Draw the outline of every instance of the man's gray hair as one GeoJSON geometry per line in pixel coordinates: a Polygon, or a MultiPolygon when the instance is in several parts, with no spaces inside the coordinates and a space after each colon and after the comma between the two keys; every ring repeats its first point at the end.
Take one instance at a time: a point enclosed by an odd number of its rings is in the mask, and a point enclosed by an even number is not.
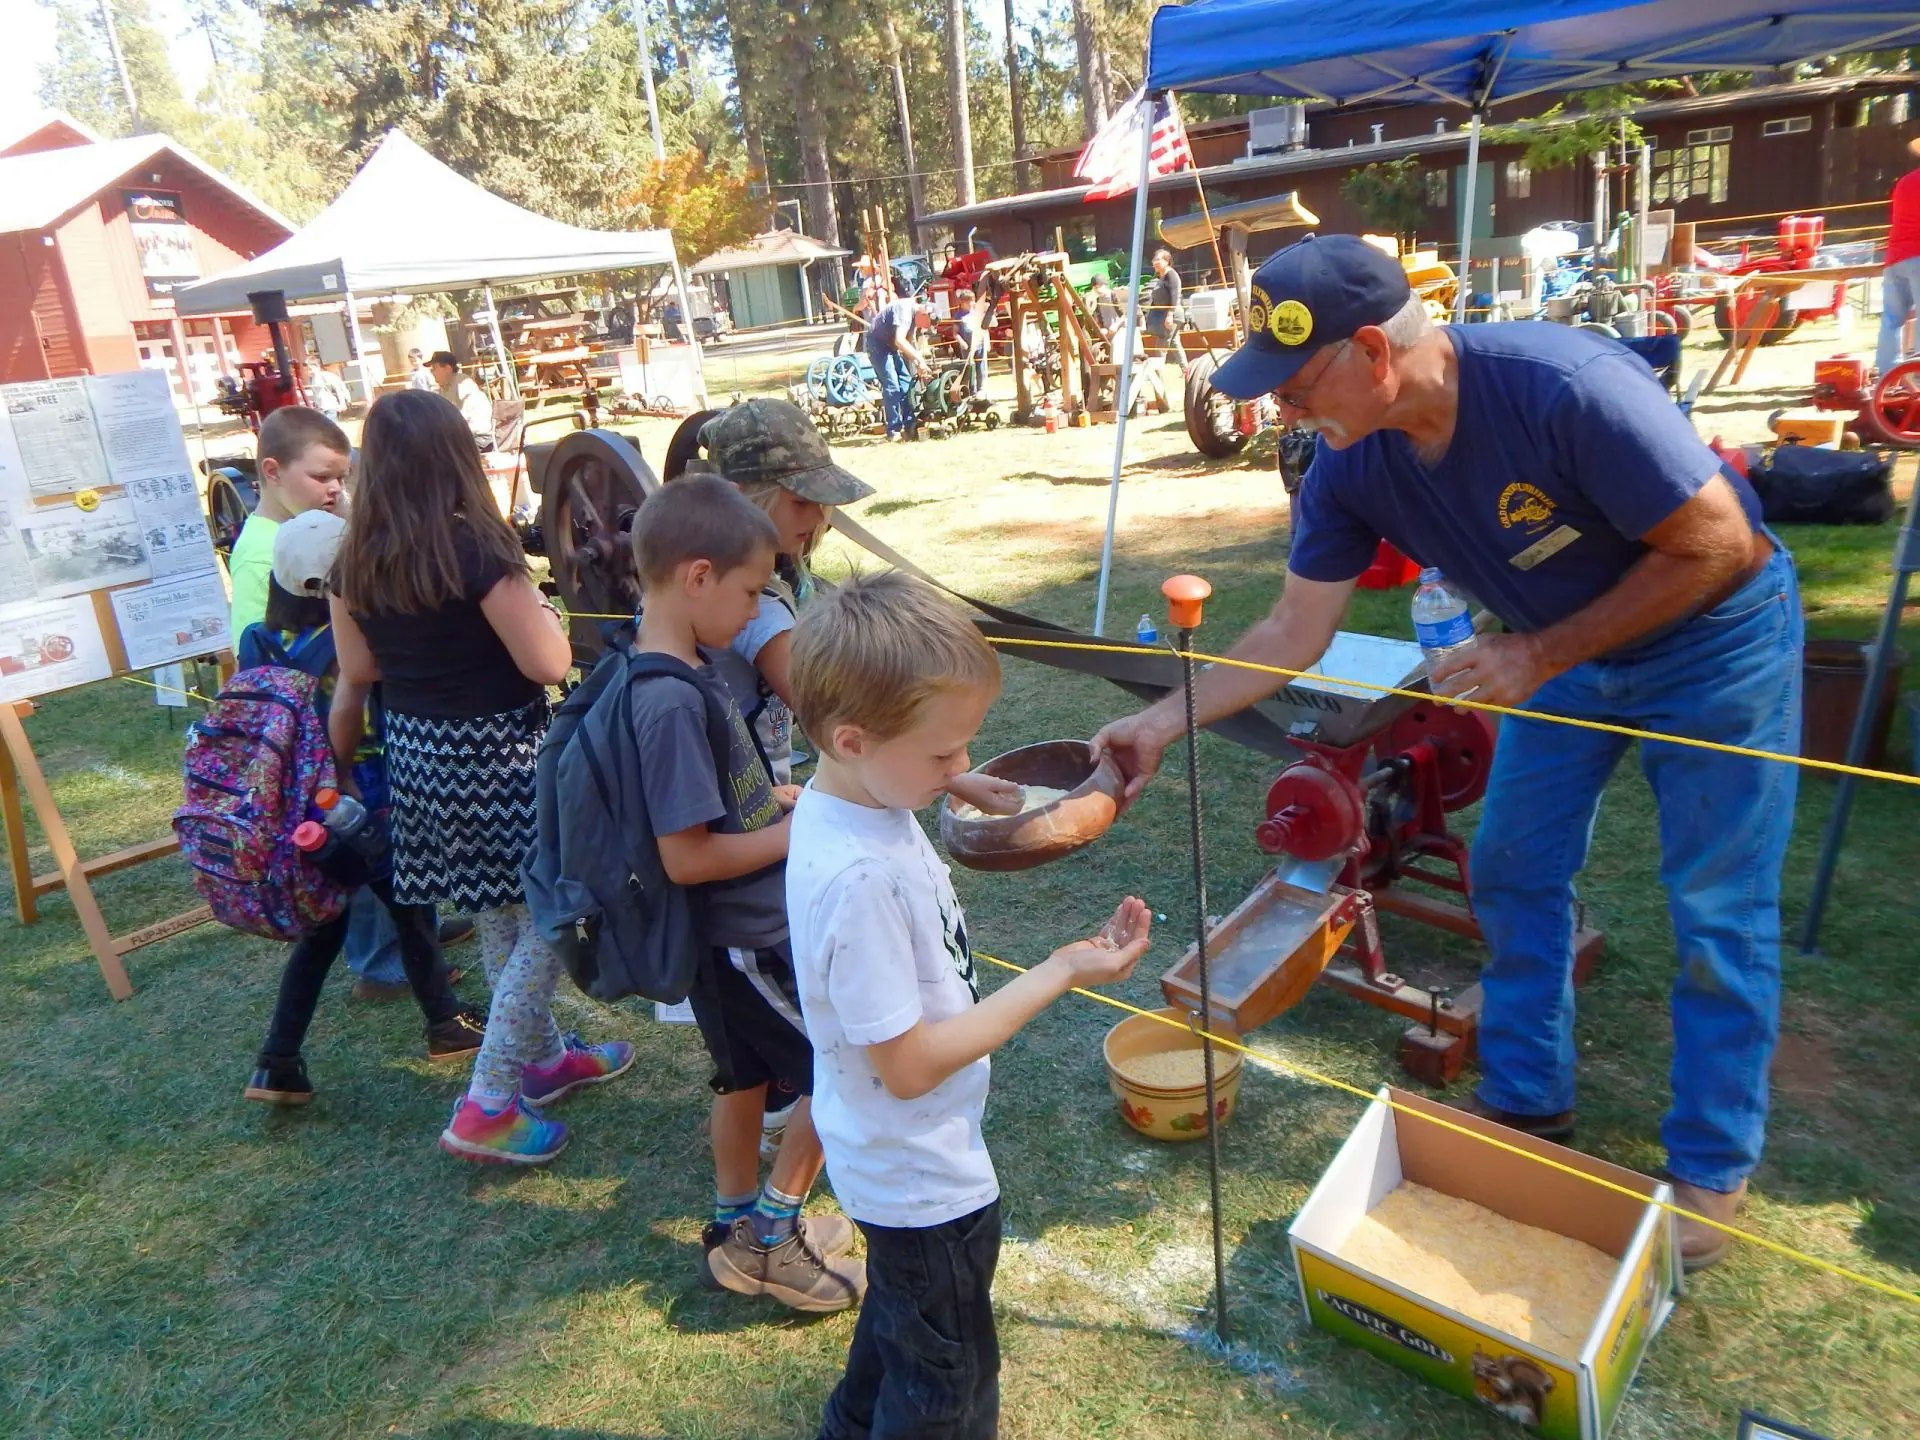
{"type": "Polygon", "coordinates": [[[1423,300],[1418,294],[1411,295],[1401,308],[1379,326],[1395,352],[1408,348],[1427,334],[1433,327],[1423,300]]]}

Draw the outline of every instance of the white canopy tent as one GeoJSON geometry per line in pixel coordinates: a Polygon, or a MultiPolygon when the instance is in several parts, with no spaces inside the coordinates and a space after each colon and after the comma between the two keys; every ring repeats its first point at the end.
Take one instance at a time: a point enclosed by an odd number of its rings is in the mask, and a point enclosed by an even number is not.
{"type": "MultiPolygon", "coordinates": [[[[437,160],[400,130],[390,131],[339,197],[320,215],[286,241],[243,265],[176,291],[180,315],[199,315],[246,308],[252,293],[279,291],[291,302],[342,300],[359,349],[352,297],[472,288],[485,290],[497,349],[504,355],[491,288],[496,283],[659,266],[669,267],[684,310],[687,305],[683,276],[670,231],[607,232],[568,225],[538,215],[489,192],[437,160]]],[[[694,341],[695,372],[704,405],[704,376],[699,344],[694,341]]]]}

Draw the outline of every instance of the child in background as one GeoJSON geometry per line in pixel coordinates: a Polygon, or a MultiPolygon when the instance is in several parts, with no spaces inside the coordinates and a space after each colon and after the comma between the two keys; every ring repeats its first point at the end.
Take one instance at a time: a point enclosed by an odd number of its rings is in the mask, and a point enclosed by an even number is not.
{"type": "Polygon", "coordinates": [[[1046,961],[980,1000],[964,921],[947,873],[912,812],[938,799],[968,766],[967,747],[999,690],[998,661],[972,624],[923,585],[895,572],[851,580],[814,601],[794,633],[792,674],[798,714],[820,750],[819,770],[794,810],[786,894],[803,1010],[815,1053],[815,1117],[835,1194],[866,1237],[869,1286],[842,1380],[827,1403],[820,1440],[983,1439],[997,1434],[999,1357],[990,1294],[1000,1241],[999,1187],[981,1133],[991,1053],[1071,987],[1124,981],[1149,945],[1149,913],[1136,897],[1124,900],[1100,934],[1056,949],[1046,961]]]}
{"type": "Polygon", "coordinates": [[[772,574],[778,531],[768,517],[723,479],[701,475],[678,479],[648,499],[634,520],[633,545],[644,597],[635,653],[671,656],[690,668],[685,682],[659,679],[632,689],[630,703],[640,782],[664,870],[672,883],[694,891],[696,935],[707,954],[689,998],[714,1065],[710,1137],[715,1169],[715,1217],[703,1236],[708,1274],[723,1287],[745,1294],[766,1294],[802,1312],[835,1311],[858,1302],[865,1269],[847,1256],[853,1227],[839,1215],[801,1219],[800,1210],[821,1166],[821,1150],[809,1115],[813,1055],[802,1027],[788,942],[783,886],[792,788],[775,787],[725,682],[708,662],[753,617],[772,574]],[[759,1178],[760,1140],[767,1087],[781,1081],[799,1095],[764,1187],[759,1178]],[[708,712],[727,715],[733,736],[726,773],[719,773],[707,723],[708,712]]]}
{"type": "Polygon", "coordinates": [[[461,412],[437,394],[407,390],[384,396],[368,411],[354,511],[339,559],[331,610],[341,674],[330,729],[337,755],[350,757],[359,741],[362,703],[371,684],[382,683],[393,806],[394,894],[403,905],[449,901],[475,913],[482,958],[494,993],[470,1088],[439,1139],[443,1150],[465,1158],[525,1165],[551,1160],[566,1143],[566,1127],[534,1109],[626,1071],[633,1049],[622,1041],[589,1046],[558,1032],[550,1010],[561,958],[535,931],[522,900],[520,863],[535,833],[535,763],[550,712],[546,688],[566,677],[572,650],[558,614],[529,580],[520,544],[497,512],[461,412]]]}
{"type": "MultiPolygon", "coordinates": [[[[311,510],[280,525],[275,536],[265,620],[243,631],[236,652],[241,669],[275,664],[316,676],[322,720],[326,719],[337,673],[329,627],[327,583],[346,525],[340,517],[327,510],[311,510]]],[[[282,1106],[306,1104],[314,1093],[300,1052],[326,975],[347,940],[348,920],[346,912],[295,942],[285,967],[274,1012],[244,1097],[282,1106]]],[[[392,918],[408,980],[425,1018],[429,1060],[446,1060],[472,1054],[482,1044],[484,1015],[460,1007],[453,993],[436,934],[436,920],[432,906],[396,904],[388,876],[365,886],[392,918]]],[[[385,822],[386,788],[376,720],[353,762],[352,773],[367,809],[385,822]]]]}
{"type": "MultiPolygon", "coordinates": [[[[352,453],[348,438],[329,417],[304,406],[287,406],[270,413],[260,425],[256,466],[261,498],[236,539],[228,564],[231,592],[231,634],[237,639],[265,618],[277,528],[297,516],[317,511],[340,516],[347,509],[344,489],[352,453]]],[[[383,904],[368,890],[357,891],[350,905],[345,954],[354,977],[354,999],[393,1000],[412,993],[401,956],[399,936],[383,904]]],[[[465,921],[450,921],[440,932],[443,946],[466,937],[472,927],[465,921]]]]}
{"type": "Polygon", "coordinates": [[[236,538],[228,563],[231,592],[231,633],[236,637],[265,618],[275,533],[282,523],[311,510],[343,513],[351,446],[343,430],[319,411],[301,406],[285,406],[266,415],[259,431],[256,468],[261,499],[236,538]]]}

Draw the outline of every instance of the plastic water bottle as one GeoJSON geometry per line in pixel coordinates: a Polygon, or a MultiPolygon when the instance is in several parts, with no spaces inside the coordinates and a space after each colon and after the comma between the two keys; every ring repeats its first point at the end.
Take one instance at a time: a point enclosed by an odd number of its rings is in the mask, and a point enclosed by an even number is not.
{"type": "Polygon", "coordinates": [[[1439,569],[1428,567],[1419,573],[1419,586],[1412,600],[1412,616],[1418,641],[1428,662],[1429,672],[1440,659],[1470,646],[1475,641],[1472,619],[1465,601],[1450,589],[1439,569]]]}
{"type": "Polygon", "coordinates": [[[1150,614],[1142,613],[1136,628],[1136,640],[1138,644],[1150,646],[1158,644],[1158,635],[1156,626],[1150,614]]]}
{"type": "Polygon", "coordinates": [[[390,844],[382,826],[354,796],[323,790],[315,798],[321,812],[320,822],[329,837],[354,854],[372,876],[385,876],[391,869],[390,844]]]}

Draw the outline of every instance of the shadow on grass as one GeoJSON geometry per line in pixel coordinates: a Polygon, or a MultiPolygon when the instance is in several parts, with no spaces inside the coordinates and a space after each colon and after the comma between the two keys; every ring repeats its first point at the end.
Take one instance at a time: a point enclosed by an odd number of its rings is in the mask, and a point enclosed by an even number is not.
{"type": "Polygon", "coordinates": [[[424,1428],[398,1428],[388,1432],[404,1440],[676,1440],[663,1432],[654,1432],[554,1426],[482,1419],[463,1419],[436,1423],[424,1428]]]}

